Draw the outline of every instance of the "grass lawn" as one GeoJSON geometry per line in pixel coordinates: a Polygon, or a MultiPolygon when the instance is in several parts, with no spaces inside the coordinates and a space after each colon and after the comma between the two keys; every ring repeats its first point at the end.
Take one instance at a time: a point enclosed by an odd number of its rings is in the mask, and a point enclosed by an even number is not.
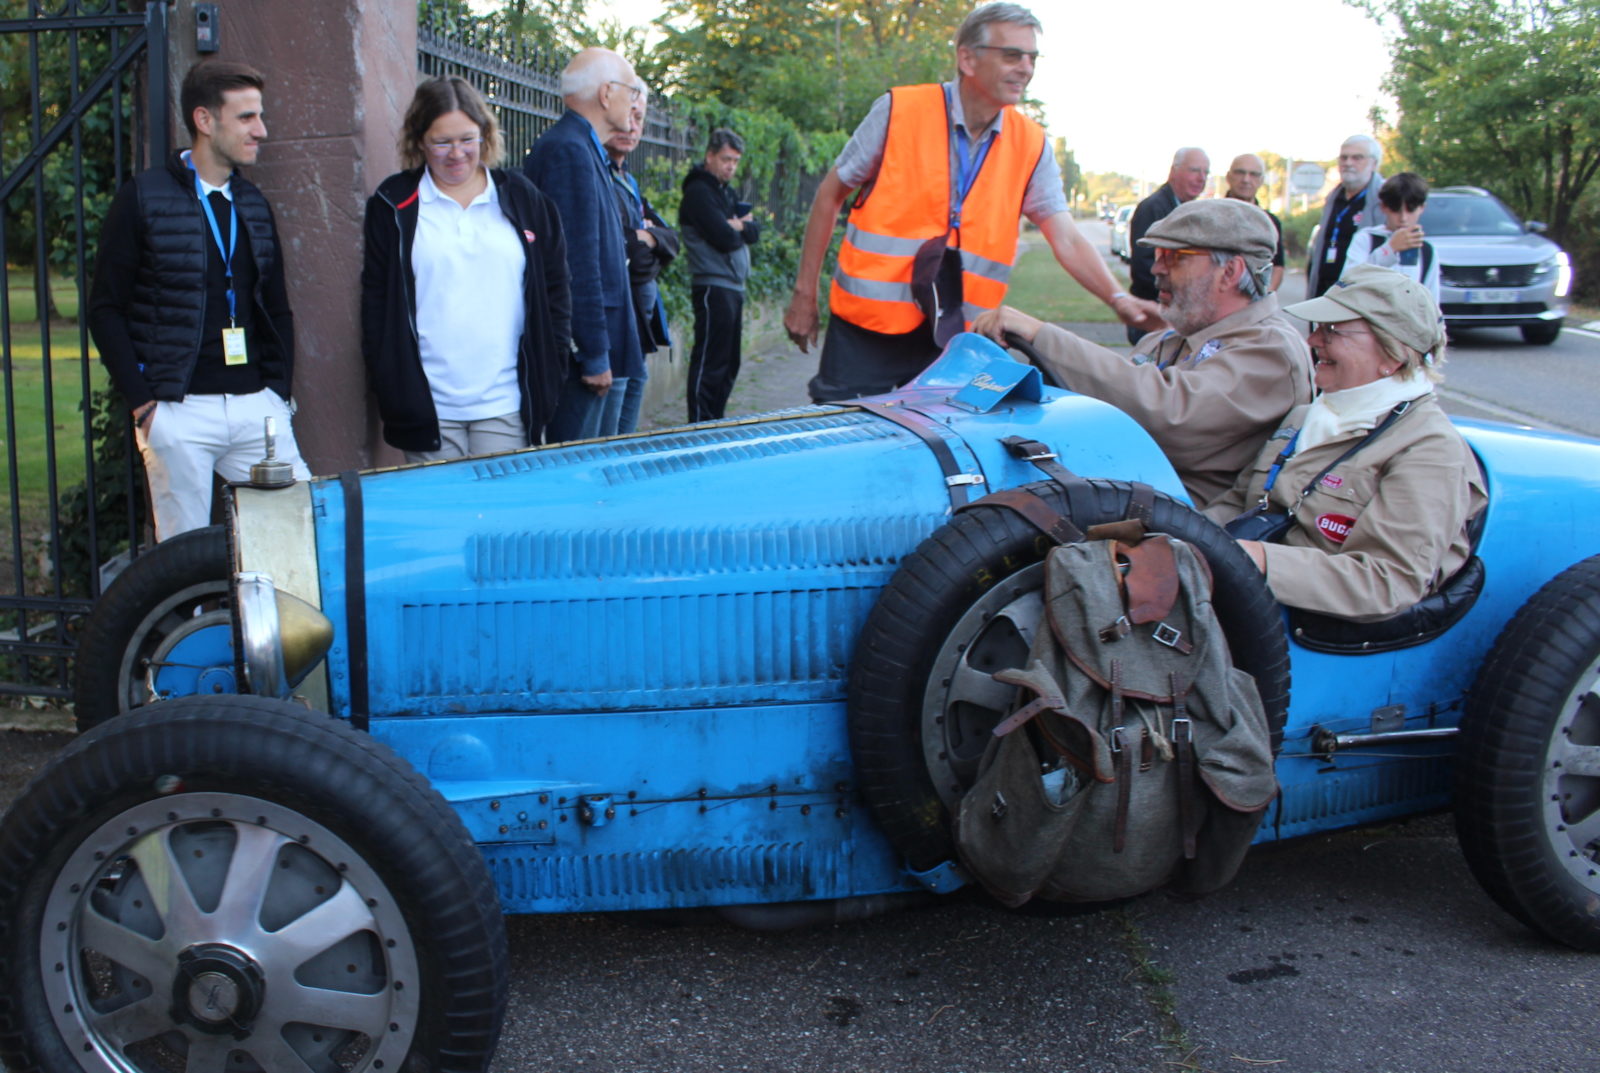
{"type": "MultiPolygon", "coordinates": [[[[1104,304],[1077,284],[1059,265],[1042,237],[1030,232],[1024,237],[1030,246],[1019,258],[1011,274],[1006,303],[1048,322],[1095,322],[1114,323],[1117,319],[1104,304]]],[[[1127,280],[1126,269],[1118,262],[1111,265],[1114,276],[1125,286],[1127,280]]]]}
{"type": "MultiPolygon", "coordinates": [[[[38,319],[34,274],[32,270],[9,266],[7,272],[7,297],[9,305],[9,317],[14,329],[38,319]]],[[[50,281],[50,287],[59,317],[67,319],[76,318],[80,305],[75,280],[53,276],[50,281]]]]}
{"type": "MultiPolygon", "coordinates": [[[[46,413],[46,381],[41,332],[36,323],[12,323],[5,383],[9,395],[0,395],[0,467],[5,473],[4,487],[9,490],[14,445],[18,498],[24,535],[45,531],[50,498],[48,446],[53,445],[57,494],[81,481],[85,473],[84,414],[81,406],[85,389],[77,325],[68,322],[51,325],[51,357],[48,382],[51,406],[48,423],[46,413]],[[16,444],[9,442],[14,428],[16,444]]],[[[98,361],[90,362],[87,389],[93,391],[108,381],[98,361]]],[[[9,534],[11,523],[9,493],[0,498],[0,534],[9,534]]]]}

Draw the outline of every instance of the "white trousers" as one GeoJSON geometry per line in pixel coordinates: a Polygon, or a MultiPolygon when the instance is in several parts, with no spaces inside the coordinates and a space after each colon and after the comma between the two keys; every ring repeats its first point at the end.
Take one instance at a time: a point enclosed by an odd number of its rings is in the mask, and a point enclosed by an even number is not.
{"type": "Polygon", "coordinates": [[[229,481],[248,481],[251,466],[265,456],[264,418],[275,418],[275,456],[291,465],[296,479],[307,480],[311,475],[294,440],[289,405],[270,388],[248,395],[190,395],[180,402],[158,401],[146,430],[135,432],[151,493],[157,542],[211,523],[213,471],[229,481]]]}

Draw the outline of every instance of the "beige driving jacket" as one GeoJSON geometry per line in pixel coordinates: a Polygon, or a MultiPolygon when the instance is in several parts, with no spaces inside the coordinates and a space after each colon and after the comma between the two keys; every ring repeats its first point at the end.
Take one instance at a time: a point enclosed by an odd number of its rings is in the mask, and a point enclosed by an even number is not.
{"type": "Polygon", "coordinates": [[[1311,357],[1300,332],[1279,311],[1276,295],[1269,295],[1189,336],[1169,330],[1144,336],[1130,356],[1093,344],[1052,324],[1041,327],[1034,341],[1046,367],[1069,389],[1116,405],[1146,429],[1168,457],[1196,506],[1201,509],[1230,489],[1239,473],[1251,464],[1262,444],[1294,407],[1312,400],[1311,357]]]}
{"type": "MultiPolygon", "coordinates": [[[[1269,495],[1271,505],[1293,511],[1294,523],[1281,544],[1266,544],[1266,581],[1280,603],[1362,622],[1391,617],[1434,591],[1460,569],[1470,555],[1468,523],[1487,503],[1481,472],[1471,450],[1431,394],[1422,396],[1372,443],[1330,471],[1301,499],[1306,484],[1368,432],[1356,431],[1296,453],[1286,462],[1269,495]]],[[[1296,407],[1231,490],[1204,512],[1221,524],[1258,504],[1271,465],[1302,423],[1307,407],[1296,407]]]]}

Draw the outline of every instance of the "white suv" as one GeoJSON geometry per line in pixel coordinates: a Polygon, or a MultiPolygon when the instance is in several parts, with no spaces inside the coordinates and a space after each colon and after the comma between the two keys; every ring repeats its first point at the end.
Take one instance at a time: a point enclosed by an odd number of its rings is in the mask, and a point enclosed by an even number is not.
{"type": "Polygon", "coordinates": [[[1525,222],[1488,191],[1475,187],[1453,186],[1431,191],[1420,221],[1427,239],[1434,247],[1440,266],[1441,308],[1449,328],[1517,326],[1528,344],[1550,344],[1559,336],[1568,307],[1573,275],[1569,255],[1541,233],[1545,225],[1536,221],[1525,222]]]}

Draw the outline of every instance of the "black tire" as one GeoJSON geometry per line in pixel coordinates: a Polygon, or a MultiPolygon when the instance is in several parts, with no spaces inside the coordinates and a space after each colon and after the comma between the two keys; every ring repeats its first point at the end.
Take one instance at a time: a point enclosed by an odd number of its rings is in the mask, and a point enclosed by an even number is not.
{"type": "MultiPolygon", "coordinates": [[[[152,661],[198,631],[228,629],[231,640],[230,555],[224,527],[214,526],[185,532],[155,546],[130,564],[95,604],[78,643],[75,663],[74,706],[78,730],[84,732],[115,716],[143,706],[153,699],[145,678],[152,661]]],[[[231,655],[227,665],[215,668],[211,675],[224,692],[234,692],[231,655]]]]}
{"type": "Polygon", "coordinates": [[[1546,584],[1502,630],[1468,697],[1460,727],[1455,813],[1458,836],[1471,871],[1494,900],[1529,927],[1558,942],[1581,950],[1600,951],[1600,754],[1600,555],[1576,564],[1546,584]]]}
{"type": "MultiPolygon", "coordinates": [[[[1053,543],[1013,511],[999,507],[979,507],[960,513],[904,560],[867,619],[852,666],[848,704],[851,747],[861,790],[879,825],[913,870],[926,870],[954,857],[950,818],[961,793],[971,784],[991,729],[1011,703],[1014,691],[987,678],[993,671],[1026,663],[1029,624],[1042,584],[1042,563],[1053,543]]],[[[1280,610],[1247,554],[1212,521],[1158,492],[1151,527],[1192,543],[1210,564],[1215,580],[1213,601],[1236,664],[1256,677],[1277,748],[1287,713],[1290,657],[1280,610]]],[[[1029,488],[1081,528],[1125,518],[1132,486],[1123,482],[1094,481],[1075,504],[1052,482],[1029,488]]]]}
{"type": "Polygon", "coordinates": [[[1563,320],[1556,320],[1523,325],[1519,328],[1524,342],[1533,345],[1549,345],[1554,343],[1561,333],[1563,326],[1563,320]]]}
{"type": "Polygon", "coordinates": [[[371,1073],[474,1071],[486,1068],[499,1036],[507,989],[507,950],[502,915],[484,860],[456,814],[426,780],[387,747],[324,715],[261,697],[181,697],[111,721],[75,741],[31,784],[0,824],[0,1057],[9,1069],[75,1073],[165,1073],[186,1069],[339,1069],[371,1073]]]}

